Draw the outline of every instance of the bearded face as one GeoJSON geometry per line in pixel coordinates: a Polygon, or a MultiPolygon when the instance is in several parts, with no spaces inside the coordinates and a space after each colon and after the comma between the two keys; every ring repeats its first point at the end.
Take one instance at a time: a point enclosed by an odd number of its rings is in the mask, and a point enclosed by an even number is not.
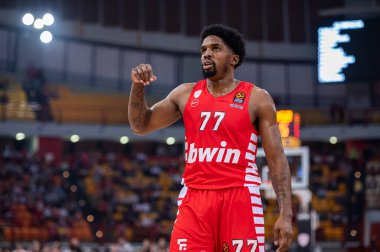
{"type": "Polygon", "coordinates": [[[202,65],[202,69],[203,77],[205,78],[209,78],[215,76],[217,72],[216,68],[216,64],[212,61],[208,61],[210,62],[206,62],[206,64],[202,65]]]}
{"type": "Polygon", "coordinates": [[[233,53],[231,50],[224,42],[221,38],[213,35],[210,35],[204,39],[200,50],[201,54],[202,71],[204,78],[218,78],[224,76],[228,72],[230,67],[233,67],[232,63],[233,61],[233,53]]]}

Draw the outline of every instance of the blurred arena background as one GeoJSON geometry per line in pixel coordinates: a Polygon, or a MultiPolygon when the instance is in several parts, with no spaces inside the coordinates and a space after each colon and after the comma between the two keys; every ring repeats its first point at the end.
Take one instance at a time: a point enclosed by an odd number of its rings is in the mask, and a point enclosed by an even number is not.
{"type": "MultiPolygon", "coordinates": [[[[37,0],[0,0],[0,251],[166,251],[173,221],[177,212],[176,205],[184,163],[183,148],[183,128],[179,122],[167,129],[142,137],[133,135],[128,125],[127,110],[131,68],[143,62],[151,63],[159,80],[147,89],[149,103],[159,100],[179,83],[195,81],[201,78],[198,35],[204,25],[221,22],[237,28],[247,40],[248,60],[237,70],[237,78],[253,82],[271,93],[279,110],[278,119],[294,181],[294,242],[291,251],[380,251],[380,75],[379,60],[380,0],[37,0]]],[[[262,153],[258,161],[262,170],[266,228],[267,251],[271,251],[273,225],[278,213],[262,153]]]]}

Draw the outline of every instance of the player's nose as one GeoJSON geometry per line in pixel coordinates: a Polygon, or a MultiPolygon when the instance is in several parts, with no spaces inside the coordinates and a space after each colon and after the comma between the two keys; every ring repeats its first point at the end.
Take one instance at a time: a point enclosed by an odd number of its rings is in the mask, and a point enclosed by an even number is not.
{"type": "Polygon", "coordinates": [[[203,57],[204,59],[208,59],[212,57],[212,51],[209,49],[208,49],[204,52],[203,57]]]}

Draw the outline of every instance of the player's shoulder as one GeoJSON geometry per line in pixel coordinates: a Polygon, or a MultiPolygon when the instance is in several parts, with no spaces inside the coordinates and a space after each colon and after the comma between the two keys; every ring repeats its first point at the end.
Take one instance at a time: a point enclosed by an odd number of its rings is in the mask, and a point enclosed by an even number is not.
{"type": "Polygon", "coordinates": [[[178,104],[182,103],[182,101],[186,101],[194,87],[196,83],[183,83],[179,85],[171,91],[167,98],[171,100],[175,103],[178,104]]]}
{"type": "Polygon", "coordinates": [[[192,83],[183,83],[178,86],[181,87],[183,90],[188,91],[192,91],[192,90],[196,84],[195,82],[190,82],[192,83]]]}
{"type": "Polygon", "coordinates": [[[275,105],[273,100],[271,96],[268,91],[264,89],[257,86],[256,86],[252,88],[252,91],[250,99],[250,107],[255,114],[259,115],[268,114],[268,115],[275,111],[275,105]]]}
{"type": "Polygon", "coordinates": [[[271,103],[272,99],[272,98],[269,92],[263,88],[259,87],[256,85],[252,88],[251,99],[253,101],[259,102],[270,101],[271,103]]]}
{"type": "Polygon", "coordinates": [[[185,95],[191,93],[191,92],[193,89],[196,83],[183,83],[177,86],[177,87],[173,89],[172,93],[176,95],[185,95]]]}

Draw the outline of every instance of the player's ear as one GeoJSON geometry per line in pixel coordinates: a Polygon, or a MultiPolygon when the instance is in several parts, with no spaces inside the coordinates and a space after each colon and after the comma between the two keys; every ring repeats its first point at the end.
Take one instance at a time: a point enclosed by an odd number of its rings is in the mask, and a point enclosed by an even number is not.
{"type": "Polygon", "coordinates": [[[239,63],[240,59],[239,55],[235,54],[233,54],[231,59],[231,63],[234,67],[239,63]]]}

